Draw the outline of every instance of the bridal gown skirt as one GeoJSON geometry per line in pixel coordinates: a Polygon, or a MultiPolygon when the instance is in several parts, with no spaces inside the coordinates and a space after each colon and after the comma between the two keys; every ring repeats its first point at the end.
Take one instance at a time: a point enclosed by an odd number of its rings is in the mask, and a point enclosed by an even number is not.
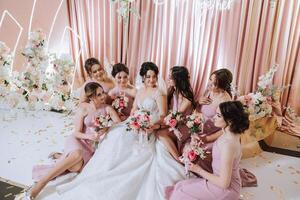
{"type": "Polygon", "coordinates": [[[126,126],[124,123],[111,129],[106,137],[99,146],[94,155],[80,174],[71,182],[57,187],[57,191],[60,195],[61,199],[68,200],[120,200],[163,200],[165,195],[165,187],[173,185],[178,181],[184,179],[184,167],[175,161],[171,156],[164,145],[151,134],[149,140],[139,141],[139,135],[131,131],[126,131],[126,126]]]}

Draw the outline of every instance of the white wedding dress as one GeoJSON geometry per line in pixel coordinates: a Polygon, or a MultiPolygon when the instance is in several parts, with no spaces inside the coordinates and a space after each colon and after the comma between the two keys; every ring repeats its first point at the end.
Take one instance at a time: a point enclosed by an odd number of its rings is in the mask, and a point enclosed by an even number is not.
{"type": "MultiPolygon", "coordinates": [[[[164,193],[165,187],[175,184],[178,181],[184,179],[184,167],[175,161],[171,156],[162,142],[156,139],[152,133],[148,141],[139,142],[139,135],[132,131],[126,131],[126,121],[114,127],[111,128],[106,138],[102,141],[94,155],[79,175],[71,182],[57,187],[57,191],[63,200],[142,200],[160,200],[164,199],[164,193]]],[[[158,107],[155,98],[147,97],[141,102],[137,101],[137,104],[140,109],[150,110],[152,119],[158,119],[159,115],[158,107]]]]}

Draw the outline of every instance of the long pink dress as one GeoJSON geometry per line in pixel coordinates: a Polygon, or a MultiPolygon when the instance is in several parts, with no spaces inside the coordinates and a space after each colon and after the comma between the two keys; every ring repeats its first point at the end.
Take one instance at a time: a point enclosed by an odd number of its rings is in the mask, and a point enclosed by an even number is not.
{"type": "MultiPolygon", "coordinates": [[[[55,165],[55,164],[60,162],[64,159],[71,153],[77,150],[81,150],[82,152],[84,164],[82,165],[85,166],[86,164],[90,159],[94,153],[95,152],[94,143],[93,141],[80,139],[76,138],[73,134],[66,138],[64,145],[64,150],[63,154],[54,164],[42,165],[36,165],[33,167],[32,174],[32,179],[36,181],[40,180],[40,179],[48,173],[55,165]]],[[[88,115],[84,118],[84,128],[83,132],[86,134],[92,134],[95,132],[91,131],[95,128],[95,126],[93,122],[95,116],[100,114],[102,115],[106,115],[106,107],[110,105],[105,105],[101,108],[100,108],[93,113],[88,115]]]]}
{"type": "MultiPolygon", "coordinates": [[[[220,128],[215,126],[213,120],[214,115],[215,117],[216,111],[218,106],[210,104],[206,105],[202,105],[201,110],[202,113],[205,119],[205,121],[203,129],[203,133],[201,133],[201,136],[207,136],[217,132],[217,131],[221,130],[220,128]]],[[[240,175],[242,182],[242,187],[250,187],[257,186],[257,180],[255,175],[246,169],[242,168],[240,170],[240,175]]],[[[212,165],[212,154],[207,154],[205,159],[203,160],[199,159],[196,163],[202,167],[202,168],[211,173],[213,172],[212,165]]],[[[213,142],[209,142],[211,143],[206,143],[202,146],[205,148],[210,152],[212,151],[213,146],[213,142]]],[[[187,139],[186,144],[187,144],[191,141],[187,139]]]]}
{"type": "MultiPolygon", "coordinates": [[[[189,131],[188,127],[184,124],[179,126],[178,129],[182,135],[181,141],[177,140],[177,146],[179,150],[183,148],[183,146],[185,143],[190,137],[189,131]]],[[[178,94],[175,92],[174,92],[170,107],[171,107],[173,111],[177,111],[179,110],[179,106],[181,103],[179,99],[178,94]]],[[[192,112],[192,106],[188,107],[190,108],[185,109],[187,110],[182,114],[185,116],[190,115],[192,112]]]]}
{"type": "MultiPolygon", "coordinates": [[[[187,180],[179,181],[175,186],[171,186],[166,188],[166,199],[169,200],[238,200],[240,195],[241,183],[239,169],[240,156],[234,159],[233,164],[231,180],[229,188],[223,189],[211,183],[205,179],[201,178],[192,178],[187,180]]],[[[212,151],[213,153],[213,163],[212,161],[213,174],[218,175],[220,174],[221,154],[219,146],[219,139],[214,142],[212,151]]]]}
{"type": "Polygon", "coordinates": [[[116,86],[117,87],[115,87],[110,91],[112,95],[117,96],[125,95],[129,100],[128,105],[128,107],[123,110],[122,111],[121,115],[120,117],[122,121],[126,120],[130,115],[131,110],[133,105],[134,97],[130,96],[130,94],[125,91],[121,91],[121,89],[120,88],[116,86]]]}

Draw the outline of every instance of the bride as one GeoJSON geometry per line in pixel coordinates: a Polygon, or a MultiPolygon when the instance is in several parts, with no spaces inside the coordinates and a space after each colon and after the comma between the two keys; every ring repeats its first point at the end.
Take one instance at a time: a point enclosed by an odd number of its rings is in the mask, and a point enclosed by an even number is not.
{"type": "Polygon", "coordinates": [[[160,89],[158,82],[158,68],[153,62],[146,62],[141,65],[140,74],[144,86],[139,90],[136,97],[131,114],[138,109],[145,109],[150,111],[153,126],[146,131],[149,135],[148,140],[143,142],[139,141],[139,134],[132,131],[127,131],[126,121],[112,128],[102,142],[92,158],[77,178],[73,181],[67,184],[59,186],[57,189],[63,200],[74,200],[78,199],[93,200],[133,200],[137,199],[144,200],[157,200],[164,199],[164,193],[165,187],[171,185],[184,178],[184,167],[174,160],[162,142],[156,139],[155,134],[159,128],[167,111],[166,108],[166,97],[160,89]]]}

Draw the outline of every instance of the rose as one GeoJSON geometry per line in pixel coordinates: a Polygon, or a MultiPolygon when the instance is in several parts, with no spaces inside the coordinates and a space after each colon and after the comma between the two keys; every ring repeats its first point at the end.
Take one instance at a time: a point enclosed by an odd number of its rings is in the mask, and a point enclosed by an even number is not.
{"type": "Polygon", "coordinates": [[[132,127],[137,130],[138,128],[139,130],[140,126],[138,122],[134,121],[131,123],[131,125],[132,127]]]}
{"type": "Polygon", "coordinates": [[[177,120],[175,119],[171,119],[169,122],[170,126],[172,127],[176,127],[177,123],[177,120]]]}
{"type": "Polygon", "coordinates": [[[191,149],[188,153],[188,155],[187,155],[190,162],[191,160],[191,162],[195,160],[196,160],[197,156],[197,154],[192,150],[191,149]]]}
{"type": "Polygon", "coordinates": [[[201,120],[200,118],[196,118],[194,121],[195,124],[200,124],[201,120]]]}
{"type": "Polygon", "coordinates": [[[148,115],[144,115],[144,120],[147,121],[145,122],[150,121],[150,117],[148,115]]]}
{"type": "Polygon", "coordinates": [[[119,104],[121,108],[122,107],[125,107],[125,103],[124,100],[120,100],[119,104]]]}

